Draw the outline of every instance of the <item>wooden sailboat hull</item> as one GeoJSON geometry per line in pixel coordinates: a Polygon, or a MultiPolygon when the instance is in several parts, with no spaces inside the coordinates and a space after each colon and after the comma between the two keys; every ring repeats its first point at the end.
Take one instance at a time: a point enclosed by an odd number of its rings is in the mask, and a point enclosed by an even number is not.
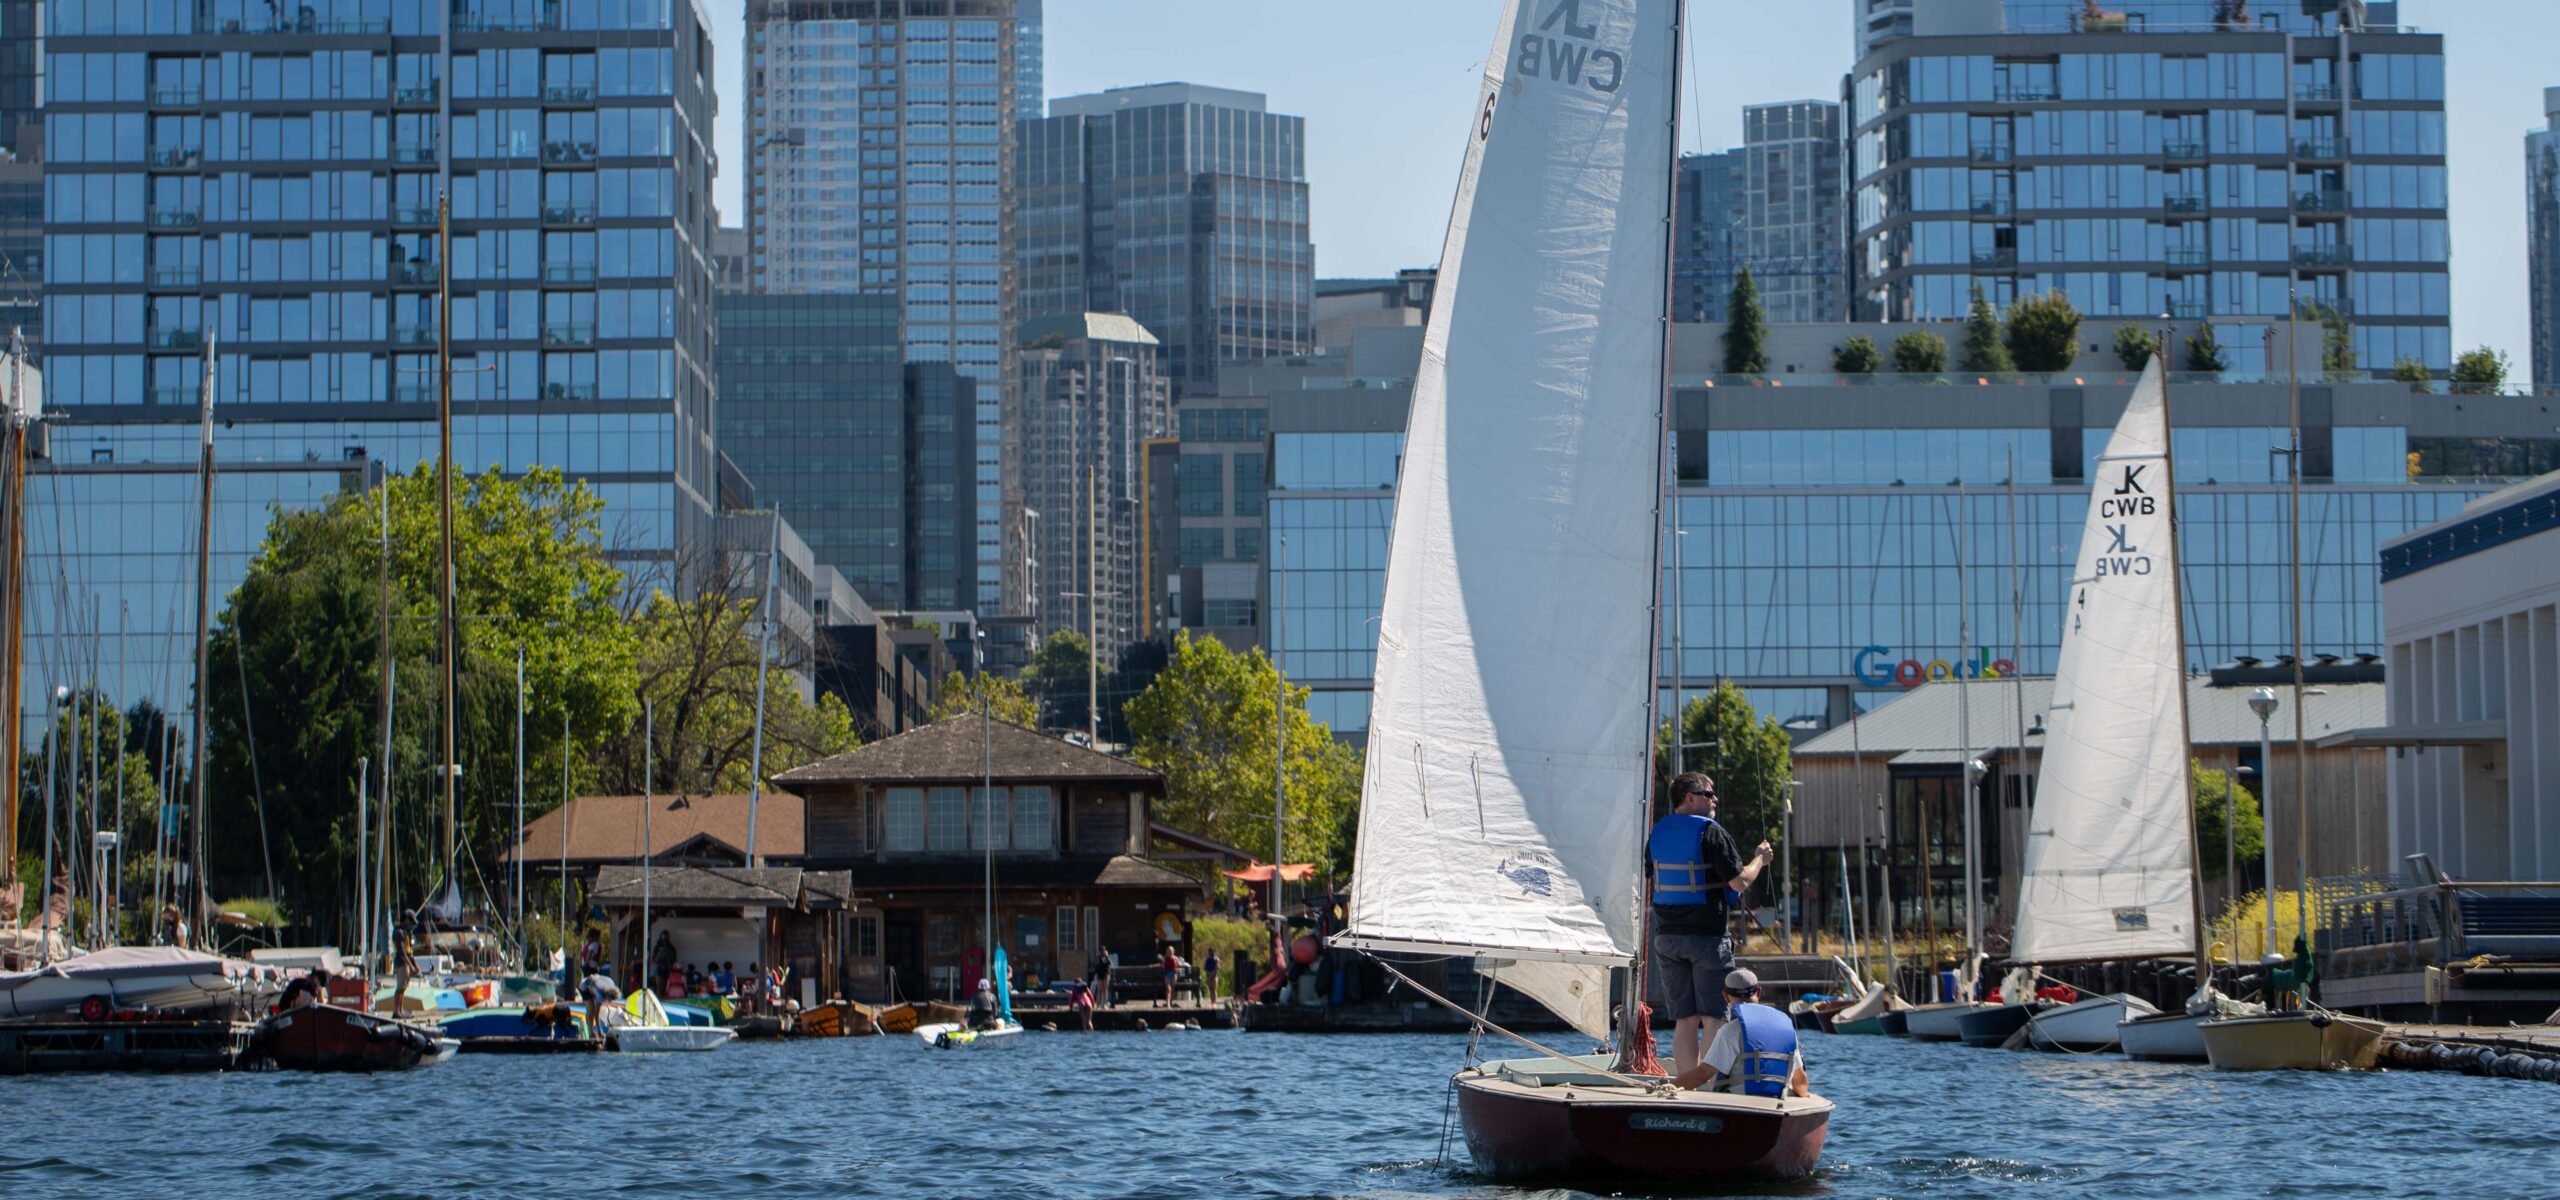
{"type": "Polygon", "coordinates": [[[910,1002],[888,1006],[878,1010],[873,1018],[876,1031],[886,1034],[900,1034],[912,1032],[921,1021],[922,1005],[910,1002]]]}
{"type": "Polygon", "coordinates": [[[2072,1004],[2038,1013],[2029,1021],[2030,1043],[2040,1049],[2086,1052],[2113,1050],[2119,1045],[2119,1026],[2130,1016],[2154,1014],[2157,1010],[2149,1003],[2126,993],[2089,997],[2072,1004]]]}
{"type": "Polygon", "coordinates": [[[2000,1048],[2045,1006],[2025,1003],[1982,1006],[1957,1018],[1958,1036],[1966,1045],[1979,1048],[2000,1048]]]}
{"type": "Polygon", "coordinates": [[[2207,1021],[2199,1026],[2209,1061],[2217,1071],[2283,1070],[2370,1070],[2378,1059],[2385,1027],[2379,1022],[2327,1012],[2290,1012],[2207,1021]]]}
{"type": "Polygon", "coordinates": [[[1961,1037],[1958,1021],[1965,1014],[1987,1006],[1972,1003],[1959,1002],[1953,1003],[1919,1006],[1906,1011],[1904,1015],[1909,1036],[1923,1041],[1958,1041],[1961,1037]]]}
{"type": "Polygon", "coordinates": [[[449,1059],[459,1043],[421,1025],[334,1006],[316,1005],[276,1014],[260,1024],[251,1041],[250,1056],[284,1069],[326,1072],[366,1072],[409,1069],[449,1059]]]}
{"type": "Polygon", "coordinates": [[[1624,1086],[1528,1085],[1470,1069],[1457,1078],[1459,1115],[1471,1158],[1480,1174],[1499,1181],[1561,1180],[1581,1184],[1602,1180],[1696,1186],[1738,1181],[1784,1181],[1805,1178],[1817,1166],[1833,1104],[1817,1097],[1773,1099],[1688,1091],[1663,1096],[1624,1086]]]}

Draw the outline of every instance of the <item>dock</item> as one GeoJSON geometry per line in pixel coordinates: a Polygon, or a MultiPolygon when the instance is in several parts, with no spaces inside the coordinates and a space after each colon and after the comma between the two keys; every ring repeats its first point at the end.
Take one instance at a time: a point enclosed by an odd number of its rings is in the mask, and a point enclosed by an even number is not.
{"type": "Polygon", "coordinates": [[[238,1065],[256,1025],[222,1020],[157,1021],[54,1022],[0,1025],[0,1076],[76,1072],[205,1072],[230,1070],[238,1065]]]}
{"type": "Polygon", "coordinates": [[[2449,1071],[2560,1083],[2560,1025],[2517,1025],[2504,1027],[2424,1024],[2392,1024],[2386,1032],[2381,1064],[2394,1069],[2449,1071]]]}

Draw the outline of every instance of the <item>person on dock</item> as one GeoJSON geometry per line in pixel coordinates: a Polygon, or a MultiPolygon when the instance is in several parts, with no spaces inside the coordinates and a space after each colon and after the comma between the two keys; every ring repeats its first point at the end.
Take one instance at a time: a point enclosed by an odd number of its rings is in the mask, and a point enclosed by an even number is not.
{"type": "Polygon", "coordinates": [[[1092,987],[1088,985],[1072,987],[1071,1004],[1083,1032],[1093,1032],[1094,996],[1092,987]]]}
{"type": "Polygon", "coordinates": [[[1653,972],[1668,1016],[1674,1021],[1674,1074],[1686,1076],[1698,1065],[1702,1048],[1712,1042],[1725,1022],[1727,1007],[1721,985],[1735,965],[1729,931],[1730,896],[1746,894],[1774,854],[1769,842],[1761,841],[1749,863],[1742,862],[1729,834],[1714,819],[1718,795],[1713,779],[1695,771],[1677,776],[1670,787],[1675,810],[1656,823],[1647,843],[1651,887],[1653,972]]]}
{"type": "Polygon", "coordinates": [[[1182,961],[1171,944],[1166,944],[1159,962],[1164,978],[1164,991],[1159,1007],[1173,1006],[1176,1000],[1176,991],[1182,972],[1182,961]]]}
{"type": "Polygon", "coordinates": [[[1096,1005],[1107,1006],[1109,1002],[1108,995],[1111,961],[1107,952],[1098,947],[1088,971],[1087,987],[1094,992],[1096,1005]]]}
{"type": "Polygon", "coordinates": [[[1216,949],[1211,949],[1204,958],[1200,977],[1205,1001],[1214,1005],[1218,996],[1218,986],[1221,963],[1220,957],[1216,949]]]}
{"type": "Polygon", "coordinates": [[[581,982],[578,990],[587,1007],[590,1029],[594,1037],[601,1038],[605,1035],[603,1009],[608,1002],[619,1005],[623,998],[622,990],[609,976],[599,972],[590,972],[581,982]]]}
{"type": "Polygon", "coordinates": [[[1685,1089],[1712,1085],[1712,1090],[1771,1098],[1812,1095],[1796,1032],[1789,1015],[1761,1002],[1759,981],[1753,971],[1738,968],[1729,972],[1722,984],[1722,994],[1733,1016],[1718,1031],[1699,1063],[1674,1077],[1674,1086],[1685,1089]]]}
{"type": "Polygon", "coordinates": [[[1254,972],[1255,962],[1249,951],[1239,950],[1234,963],[1232,995],[1241,1002],[1250,1002],[1247,991],[1255,978],[1254,972]]]}

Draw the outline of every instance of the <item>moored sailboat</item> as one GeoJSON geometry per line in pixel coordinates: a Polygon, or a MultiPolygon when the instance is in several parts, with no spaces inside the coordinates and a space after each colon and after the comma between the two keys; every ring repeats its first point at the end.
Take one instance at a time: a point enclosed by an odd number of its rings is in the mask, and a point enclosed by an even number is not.
{"type": "MultiPolygon", "coordinates": [[[[1667,416],[1668,242],[1681,21],[1679,0],[1506,0],[1471,126],[1415,386],[1392,526],[1349,924],[1335,943],[1372,953],[1473,956],[1480,972],[1542,1004],[1583,1034],[1612,1037],[1611,975],[1642,994],[1643,841],[1650,816],[1667,416]],[[1599,618],[1556,621],[1567,608],[1599,618]]],[[[1652,1035],[1639,1020],[1616,1022],[1617,1056],[1568,1057],[1475,1018],[1539,1056],[1470,1066],[1454,1077],[1457,1113],[1476,1169],[1495,1178],[1627,1179],[1693,1185],[1740,1177],[1802,1177],[1816,1162],[1833,1106],[1823,1098],[1675,1091],[1649,1067],[1652,1035]]]]}

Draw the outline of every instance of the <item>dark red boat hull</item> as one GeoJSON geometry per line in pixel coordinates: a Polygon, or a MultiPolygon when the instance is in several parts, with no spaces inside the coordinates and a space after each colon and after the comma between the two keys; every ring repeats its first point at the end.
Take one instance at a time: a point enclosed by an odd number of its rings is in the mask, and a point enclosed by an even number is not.
{"type": "Polygon", "coordinates": [[[1711,1108],[1692,1101],[1609,1090],[1565,1087],[1521,1088],[1464,1076],[1458,1082],[1458,1108],[1468,1148],[1479,1173],[1498,1180],[1638,1181],[1658,1185],[1712,1186],[1730,1181],[1785,1181],[1808,1177],[1818,1162],[1832,1106],[1825,1100],[1793,1100],[1780,1111],[1711,1108]]]}
{"type": "Polygon", "coordinates": [[[322,1004],[279,1013],[262,1022],[252,1039],[251,1055],[288,1070],[362,1072],[411,1069],[436,1057],[436,1033],[423,1027],[377,1015],[322,1004]]]}

